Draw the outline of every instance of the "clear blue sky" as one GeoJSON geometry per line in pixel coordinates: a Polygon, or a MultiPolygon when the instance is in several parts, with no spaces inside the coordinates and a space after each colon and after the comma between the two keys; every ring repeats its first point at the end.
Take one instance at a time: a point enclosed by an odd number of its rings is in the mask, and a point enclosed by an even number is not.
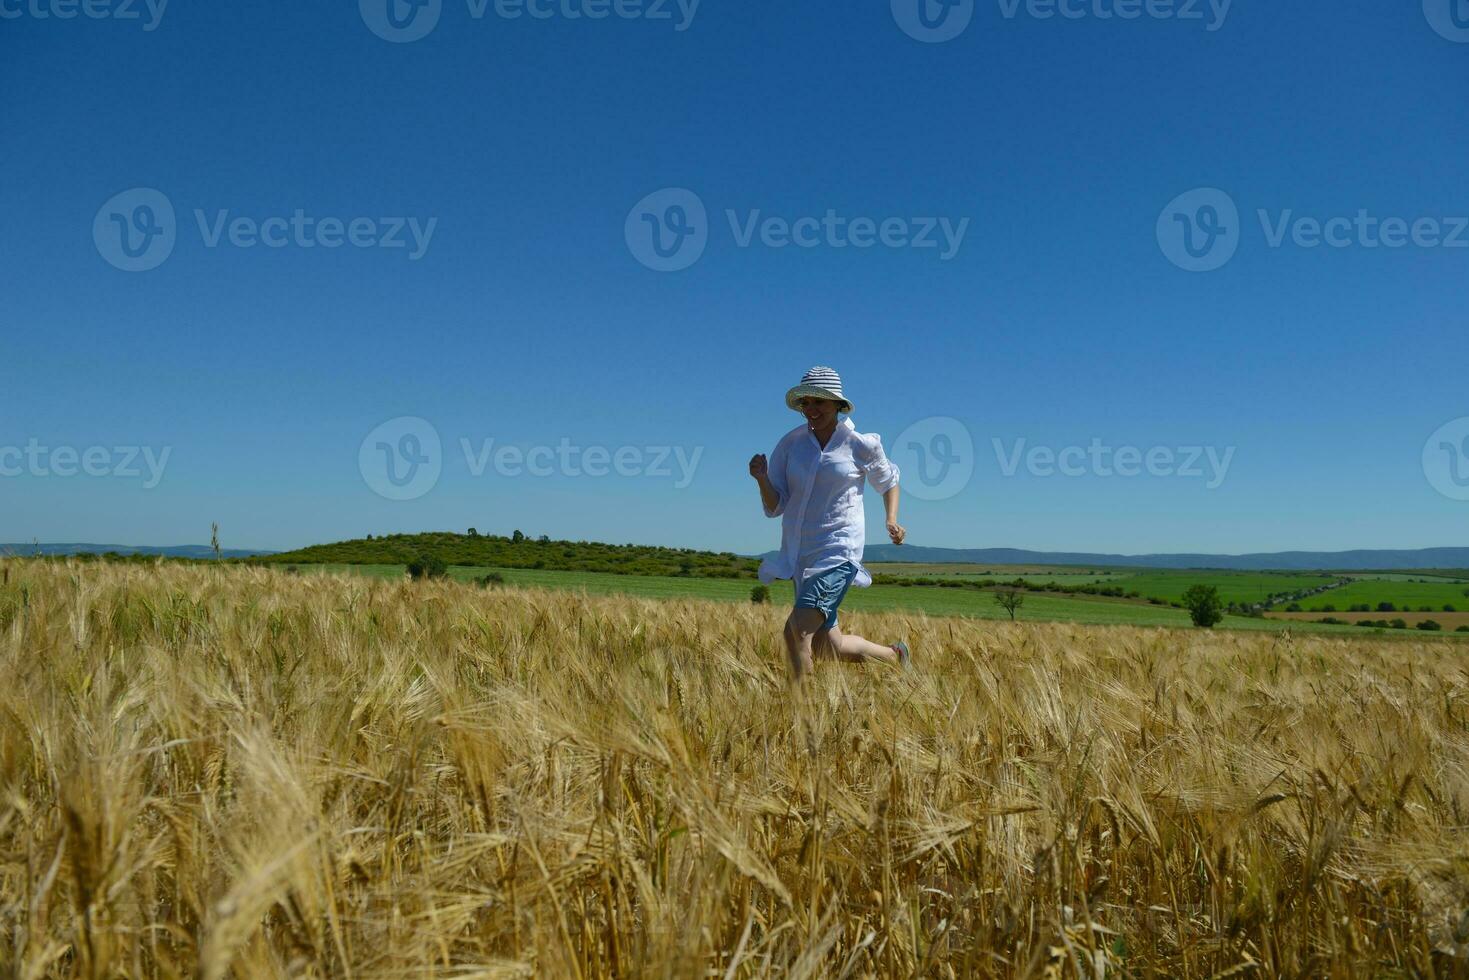
{"type": "MultiPolygon", "coordinates": [[[[1469,215],[1469,46],[1412,3],[1235,1],[1223,22],[1155,18],[1045,17],[1007,0],[977,0],[963,33],[935,44],[910,38],[885,0],[840,4],[702,0],[690,22],[613,16],[537,18],[475,17],[468,0],[444,0],[434,29],[409,44],[379,38],[354,2],[266,4],[174,0],[158,18],[49,17],[51,0],[0,0],[0,120],[7,179],[1,182],[0,447],[106,447],[111,472],[126,445],[170,451],[161,478],[70,475],[0,455],[0,540],[201,543],[218,520],[226,547],[284,548],[371,533],[447,528],[756,551],[776,545],[745,464],[799,421],[781,396],[814,363],[841,371],[860,427],[887,440],[929,416],[959,419],[974,444],[972,479],[944,500],[905,499],[904,520],[916,545],[1117,551],[1234,551],[1469,545],[1469,503],[1437,491],[1422,459],[1432,432],[1469,412],[1469,248],[1282,245],[1273,249],[1257,216],[1441,219],[1469,215]],[[761,216],[969,220],[958,252],[900,247],[740,247],[737,231],[757,208],[761,216]],[[1001,447],[1235,447],[1224,482],[1185,476],[1005,475],[1001,447]],[[459,445],[701,448],[687,487],[676,476],[472,473],[459,445]],[[322,218],[437,222],[420,258],[409,248],[210,246],[196,219],[292,217],[322,218]],[[425,418],[443,440],[438,482],[408,501],[375,494],[358,458],[368,432],[400,415],[425,418]],[[633,205],[664,188],[688,188],[707,209],[706,251],[681,272],[651,270],[628,247],[633,205]],[[1185,272],[1159,246],[1169,201],[1197,188],[1220,188],[1238,208],[1235,256],[1213,272],[1185,272]],[[176,211],[174,250],[151,271],[122,272],[102,254],[114,194],[155,188],[176,211]]],[[[880,502],[869,496],[870,540],[879,539],[880,502]]]]}

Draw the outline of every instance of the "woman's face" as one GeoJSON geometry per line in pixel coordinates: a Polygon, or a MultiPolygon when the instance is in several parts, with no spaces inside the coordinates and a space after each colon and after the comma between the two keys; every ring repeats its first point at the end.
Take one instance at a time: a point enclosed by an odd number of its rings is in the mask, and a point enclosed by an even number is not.
{"type": "Polygon", "coordinates": [[[811,428],[820,430],[834,425],[838,411],[839,403],[833,400],[808,397],[799,398],[797,403],[811,428]]]}

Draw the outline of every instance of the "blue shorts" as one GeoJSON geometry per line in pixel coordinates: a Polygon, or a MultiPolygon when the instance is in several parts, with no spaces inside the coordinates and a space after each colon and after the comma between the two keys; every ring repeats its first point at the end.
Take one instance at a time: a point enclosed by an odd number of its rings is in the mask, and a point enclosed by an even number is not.
{"type": "Polygon", "coordinates": [[[814,574],[796,584],[795,608],[819,609],[826,617],[823,629],[831,629],[837,625],[837,610],[857,574],[857,567],[849,560],[837,566],[814,574]]]}

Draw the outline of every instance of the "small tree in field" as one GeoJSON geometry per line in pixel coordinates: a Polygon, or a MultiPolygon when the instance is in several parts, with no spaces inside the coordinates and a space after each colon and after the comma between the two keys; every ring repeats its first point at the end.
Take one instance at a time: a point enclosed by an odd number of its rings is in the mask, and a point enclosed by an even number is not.
{"type": "Polygon", "coordinates": [[[447,563],[441,558],[437,556],[424,555],[416,558],[409,562],[406,569],[412,579],[430,579],[447,577],[448,571],[447,563]]]}
{"type": "Polygon", "coordinates": [[[766,585],[760,584],[752,588],[750,597],[753,604],[769,604],[771,595],[770,590],[766,585]]]}
{"type": "Polygon", "coordinates": [[[1201,628],[1211,628],[1223,619],[1223,606],[1217,587],[1200,585],[1191,586],[1184,594],[1183,599],[1184,606],[1189,610],[1194,625],[1201,628]]]}
{"type": "Polygon", "coordinates": [[[1006,588],[995,591],[995,602],[1003,608],[1008,613],[1011,620],[1015,620],[1017,610],[1023,605],[1025,598],[1025,592],[1015,588],[1006,588]]]}

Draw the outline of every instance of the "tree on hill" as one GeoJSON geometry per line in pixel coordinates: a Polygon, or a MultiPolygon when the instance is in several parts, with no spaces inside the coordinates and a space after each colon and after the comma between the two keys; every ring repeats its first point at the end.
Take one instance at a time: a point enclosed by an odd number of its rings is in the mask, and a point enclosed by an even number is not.
{"type": "Polygon", "coordinates": [[[522,543],[525,539],[525,535],[517,528],[513,533],[512,538],[512,542],[516,544],[522,543]]]}
{"type": "Polygon", "coordinates": [[[1194,585],[1183,594],[1183,604],[1188,610],[1195,626],[1201,628],[1212,628],[1223,619],[1223,605],[1216,586],[1194,585]]]}
{"type": "Polygon", "coordinates": [[[467,531],[467,535],[472,538],[475,538],[479,536],[479,533],[475,527],[469,527],[467,531]]]}

